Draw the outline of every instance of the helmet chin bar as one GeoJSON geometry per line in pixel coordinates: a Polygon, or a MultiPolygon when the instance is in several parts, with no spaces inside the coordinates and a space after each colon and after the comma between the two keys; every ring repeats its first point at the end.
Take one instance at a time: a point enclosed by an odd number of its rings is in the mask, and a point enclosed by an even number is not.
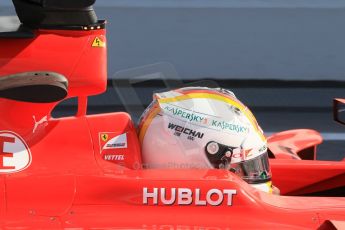
{"type": "Polygon", "coordinates": [[[206,155],[210,163],[216,168],[223,169],[230,164],[233,151],[237,147],[234,147],[223,145],[214,141],[211,141],[206,144],[205,149],[206,155]]]}
{"type": "Polygon", "coordinates": [[[209,161],[213,166],[214,168],[221,169],[226,169],[238,175],[245,181],[250,184],[256,184],[265,183],[271,180],[271,176],[268,164],[267,162],[267,166],[262,162],[268,161],[267,153],[258,156],[252,159],[248,160],[241,161],[236,163],[231,162],[233,154],[235,149],[242,148],[242,144],[240,147],[234,147],[223,145],[214,141],[211,141],[206,144],[205,149],[206,155],[209,161]]]}

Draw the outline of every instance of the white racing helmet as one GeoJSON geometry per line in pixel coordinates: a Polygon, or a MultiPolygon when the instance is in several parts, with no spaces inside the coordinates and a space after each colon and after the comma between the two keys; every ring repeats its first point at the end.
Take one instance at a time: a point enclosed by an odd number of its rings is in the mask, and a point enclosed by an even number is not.
{"type": "Polygon", "coordinates": [[[227,169],[241,177],[245,181],[266,192],[271,192],[271,174],[268,160],[267,147],[267,141],[250,110],[239,101],[232,92],[222,89],[213,89],[202,87],[189,87],[156,94],[154,96],[154,100],[141,116],[139,127],[139,136],[142,146],[143,162],[146,168],[216,168],[227,169]]]}

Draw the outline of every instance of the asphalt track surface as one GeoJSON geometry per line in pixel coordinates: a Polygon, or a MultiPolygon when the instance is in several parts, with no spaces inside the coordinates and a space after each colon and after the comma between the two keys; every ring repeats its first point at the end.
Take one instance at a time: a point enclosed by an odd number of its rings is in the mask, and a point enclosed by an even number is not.
{"type": "MultiPolygon", "coordinates": [[[[271,88],[256,88],[257,91],[267,91],[268,95],[252,94],[247,94],[243,93],[244,88],[236,88],[232,90],[240,98],[242,102],[246,103],[253,112],[266,135],[281,131],[292,129],[301,129],[301,128],[318,130],[325,140],[318,148],[317,158],[321,160],[342,160],[345,156],[345,127],[333,121],[332,112],[332,94],[328,95],[326,99],[329,97],[329,102],[328,106],[318,107],[307,105],[295,103],[299,106],[292,106],[291,98],[285,100],[286,106],[282,105],[278,106],[271,102],[270,106],[261,106],[260,101],[272,101],[272,97],[278,98],[291,95],[298,89],[294,88],[288,88],[283,90],[288,95],[272,94],[277,89],[271,88]],[[259,101],[254,98],[261,98],[259,101]]],[[[107,92],[101,95],[90,97],[89,101],[88,114],[94,114],[106,112],[126,111],[130,113],[134,121],[137,122],[140,115],[151,100],[153,92],[162,90],[158,87],[139,87],[135,89],[142,103],[140,105],[127,101],[123,101],[115,89],[109,86],[107,92]]],[[[75,101],[70,101],[64,103],[54,111],[54,116],[58,117],[64,115],[72,115],[76,110],[75,101]]],[[[307,90],[313,90],[317,92],[311,96],[313,100],[321,101],[325,94],[323,90],[308,88],[307,90]]],[[[341,91],[345,93],[345,89],[336,89],[341,91]]],[[[293,100],[298,100],[298,98],[293,98],[293,100]]]]}
{"type": "MultiPolygon", "coordinates": [[[[111,77],[113,73],[125,69],[164,61],[172,63],[178,70],[182,78],[196,79],[212,77],[219,79],[226,79],[230,77],[240,79],[273,79],[282,78],[290,80],[320,80],[327,78],[335,80],[344,79],[345,65],[345,51],[343,43],[345,36],[345,32],[342,28],[345,15],[344,1],[338,0],[263,0],[160,0],[97,0],[95,6],[98,17],[107,20],[108,51],[110,64],[108,69],[111,77]]],[[[15,15],[11,0],[0,0],[0,16],[5,16],[15,15]]],[[[0,18],[9,22],[14,21],[9,18],[0,18]]],[[[0,27],[7,27],[9,23],[6,23],[0,27]]]]}

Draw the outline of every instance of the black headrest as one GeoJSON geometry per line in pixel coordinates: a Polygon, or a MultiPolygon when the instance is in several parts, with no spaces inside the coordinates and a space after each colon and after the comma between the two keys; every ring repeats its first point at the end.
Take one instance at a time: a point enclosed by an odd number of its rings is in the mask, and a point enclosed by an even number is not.
{"type": "Polygon", "coordinates": [[[95,2],[95,0],[12,0],[14,4],[17,14],[22,24],[29,27],[34,28],[44,28],[58,26],[83,26],[92,25],[97,23],[97,17],[94,11],[92,6],[95,2]]]}
{"type": "Polygon", "coordinates": [[[26,72],[22,73],[0,77],[0,97],[19,101],[39,103],[47,103],[59,101],[63,99],[67,96],[68,81],[63,75],[53,72],[26,72]]]}
{"type": "Polygon", "coordinates": [[[34,3],[39,5],[45,8],[51,8],[70,9],[76,9],[88,7],[92,6],[95,2],[97,0],[23,0],[29,3],[34,3]]]}

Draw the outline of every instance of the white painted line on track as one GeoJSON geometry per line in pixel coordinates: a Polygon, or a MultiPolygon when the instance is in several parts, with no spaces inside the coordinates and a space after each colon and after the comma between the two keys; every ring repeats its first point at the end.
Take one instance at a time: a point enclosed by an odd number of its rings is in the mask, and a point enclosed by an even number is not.
{"type": "Polygon", "coordinates": [[[345,6],[345,2],[342,0],[330,0],[326,1],[322,0],[288,0],[290,1],[282,0],[245,0],[247,1],[239,0],[231,0],[233,1],[225,0],[139,0],[97,0],[95,6],[118,7],[147,7],[156,8],[160,7],[171,8],[294,8],[334,8],[338,9],[345,6]]]}
{"type": "MultiPolygon", "coordinates": [[[[294,8],[332,8],[337,9],[345,7],[345,3],[344,0],[287,0],[289,1],[283,0],[230,0],[232,1],[226,0],[139,0],[97,0],[94,6],[109,7],[151,7],[155,8],[159,7],[180,8],[184,7],[193,8],[294,8]]],[[[4,7],[13,7],[12,0],[0,0],[0,6],[4,7]]]]}
{"type": "Polygon", "coordinates": [[[345,133],[321,133],[322,136],[325,141],[345,141],[345,133]]]}
{"type": "Polygon", "coordinates": [[[20,23],[20,22],[17,16],[0,16],[0,22],[1,22],[0,26],[0,30],[3,31],[9,30],[13,28],[13,26],[19,25],[20,23]]]}
{"type": "MultiPolygon", "coordinates": [[[[340,133],[326,132],[322,132],[321,135],[324,141],[345,141],[345,133],[340,133]]],[[[274,132],[270,131],[271,132],[264,132],[264,133],[267,137],[272,135],[273,134],[278,132],[274,132]]]]}
{"type": "MultiPolygon", "coordinates": [[[[345,133],[334,133],[326,132],[322,132],[321,135],[324,141],[345,141],[345,133]]],[[[276,132],[265,132],[266,137],[267,136],[270,136],[275,133],[278,133],[276,132]]]]}

